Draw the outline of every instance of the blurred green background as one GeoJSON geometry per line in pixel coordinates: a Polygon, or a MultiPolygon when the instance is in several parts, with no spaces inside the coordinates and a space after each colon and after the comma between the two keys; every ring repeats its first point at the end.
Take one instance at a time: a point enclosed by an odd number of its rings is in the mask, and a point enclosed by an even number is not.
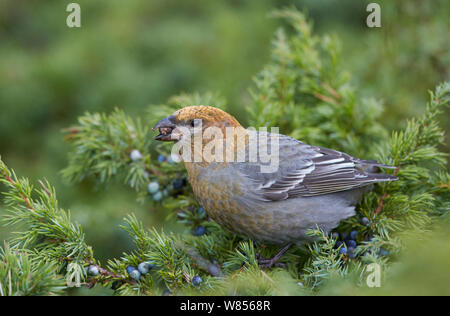
{"type": "MultiPolygon", "coordinates": [[[[382,99],[385,105],[384,123],[391,128],[402,126],[405,118],[422,113],[428,96],[427,91],[442,81],[449,80],[450,50],[449,32],[450,28],[450,1],[377,1],[382,7],[382,28],[370,29],[365,25],[367,1],[342,0],[316,1],[235,0],[231,1],[192,0],[176,1],[113,0],[75,1],[81,5],[81,28],[68,28],[66,7],[71,1],[54,0],[50,1],[0,0],[0,154],[6,163],[20,175],[36,179],[46,177],[57,189],[61,207],[71,210],[74,219],[82,225],[97,256],[102,260],[119,256],[132,246],[128,238],[118,227],[124,216],[132,211],[150,227],[164,224],[167,229],[181,229],[174,221],[164,222],[167,214],[150,206],[136,203],[136,194],[119,184],[97,189],[89,180],[73,187],[63,182],[59,172],[66,166],[68,145],[64,143],[61,129],[76,123],[77,117],[87,111],[110,111],[116,106],[133,116],[141,116],[145,122],[151,112],[148,105],[164,103],[170,96],[184,92],[218,92],[227,99],[230,111],[245,122],[244,106],[252,101],[247,91],[252,85],[252,78],[270,58],[270,42],[274,32],[283,22],[269,17],[273,9],[293,5],[308,12],[318,34],[331,33],[341,38],[343,68],[349,71],[353,83],[364,96],[382,99]]],[[[0,240],[6,239],[10,232],[0,227],[0,240]]],[[[447,112],[442,122],[447,122],[450,117],[447,112]]]]}

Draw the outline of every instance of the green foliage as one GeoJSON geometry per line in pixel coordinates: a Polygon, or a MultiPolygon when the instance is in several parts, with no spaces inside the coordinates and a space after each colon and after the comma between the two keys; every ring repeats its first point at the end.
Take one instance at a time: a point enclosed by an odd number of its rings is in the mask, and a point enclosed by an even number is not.
{"type": "Polygon", "coordinates": [[[10,248],[6,243],[3,248],[0,248],[0,296],[41,296],[56,295],[64,293],[65,285],[65,280],[58,273],[58,268],[54,263],[41,261],[39,257],[33,254],[19,248],[10,248]]]}
{"type": "Polygon", "coordinates": [[[306,285],[312,288],[315,288],[323,283],[326,279],[335,277],[337,276],[342,277],[346,275],[348,271],[348,268],[345,264],[344,258],[339,253],[339,248],[336,247],[336,240],[335,240],[318,229],[310,232],[310,236],[318,238],[322,241],[314,243],[308,246],[309,250],[312,254],[304,270],[305,273],[304,278],[306,285]]]}
{"type": "Polygon", "coordinates": [[[71,182],[81,182],[86,176],[95,175],[99,182],[104,183],[108,181],[113,177],[118,177],[137,190],[142,189],[143,185],[148,181],[149,175],[145,167],[148,163],[150,159],[150,155],[146,154],[136,161],[132,161],[130,155],[133,150],[137,150],[141,153],[145,153],[150,145],[151,138],[147,127],[142,127],[142,123],[138,120],[136,123],[119,110],[117,110],[110,115],[98,114],[87,114],[79,119],[79,126],[68,129],[69,134],[67,137],[74,145],[76,149],[70,156],[69,165],[63,172],[63,176],[71,182]]]}
{"type": "Polygon", "coordinates": [[[276,12],[275,16],[285,18],[293,28],[293,35],[288,35],[284,29],[279,29],[273,42],[271,62],[255,77],[255,87],[252,91],[254,106],[248,107],[251,126],[277,126],[286,134],[309,143],[337,148],[360,156],[370,154],[371,147],[374,143],[386,138],[387,134],[385,130],[378,121],[383,109],[381,103],[373,99],[359,99],[355,90],[349,83],[349,75],[340,69],[340,44],[336,38],[327,35],[319,37],[312,34],[312,25],[308,22],[303,14],[295,10],[286,9],[276,12]]]}
{"type": "Polygon", "coordinates": [[[8,208],[8,212],[4,217],[4,225],[27,224],[26,230],[17,233],[15,238],[11,242],[13,247],[34,249],[45,260],[57,262],[73,261],[81,264],[84,258],[92,255],[90,249],[85,243],[85,237],[80,226],[76,225],[71,222],[70,213],[63,210],[58,207],[55,191],[48,183],[39,182],[40,188],[34,188],[27,179],[18,179],[14,173],[7,168],[0,159],[0,172],[2,176],[1,180],[9,189],[5,194],[5,203],[8,208]]]}
{"type": "MultiPolygon", "coordinates": [[[[420,113],[426,98],[421,87],[433,87],[438,83],[449,79],[448,71],[450,64],[449,54],[450,44],[446,39],[446,33],[450,26],[450,21],[445,16],[450,7],[450,3],[444,0],[420,2],[379,0],[382,10],[382,28],[377,30],[365,28],[361,28],[359,33],[347,34],[346,42],[346,65],[352,69],[360,88],[366,93],[383,97],[387,114],[383,118],[384,124],[392,128],[396,127],[399,121],[420,113]],[[361,51],[363,47],[367,48],[362,59],[361,51]]],[[[445,118],[449,119],[449,113],[445,113],[445,118]]],[[[448,133],[448,126],[443,126],[448,133]]],[[[449,142],[447,140],[447,152],[449,142]]]]}
{"type": "MultiPolygon", "coordinates": [[[[135,249],[101,267],[86,242],[80,226],[72,222],[68,213],[58,207],[54,189],[45,181],[35,190],[27,179],[20,179],[0,161],[0,177],[7,188],[6,202],[9,212],[5,218],[7,225],[20,224],[26,227],[11,242],[14,248],[55,266],[69,280],[79,279],[89,287],[99,284],[114,288],[117,295],[159,295],[169,290],[173,295],[186,294],[279,295],[320,293],[330,287],[331,279],[361,287],[361,278],[368,263],[378,263],[386,270],[390,270],[391,263],[401,258],[405,237],[417,237],[435,228],[442,219],[448,219],[449,199],[449,175],[445,167],[445,155],[438,149],[443,143],[443,132],[438,123],[438,117],[450,101],[450,82],[439,85],[430,97],[425,113],[420,119],[410,119],[404,129],[389,134],[379,121],[382,109],[379,102],[359,97],[340,67],[338,42],[334,37],[313,35],[311,23],[298,10],[286,9],[274,14],[286,19],[295,31],[290,35],[284,30],[278,31],[273,44],[272,60],[256,78],[252,93],[253,100],[248,107],[251,126],[279,126],[281,131],[306,142],[336,148],[364,158],[378,158],[381,162],[398,166],[394,172],[400,181],[376,186],[366,194],[357,209],[357,216],[344,221],[336,231],[343,233],[351,229],[359,232],[355,258],[340,254],[333,238],[318,230],[310,233],[317,239],[306,247],[290,249],[281,260],[286,269],[261,270],[257,264],[257,257],[272,257],[280,249],[259,244],[225,230],[198,211],[198,206],[189,187],[172,191],[164,201],[152,203],[179,218],[186,230],[179,234],[144,228],[144,224],[134,216],[128,216],[123,227],[134,243],[135,249]],[[151,262],[156,266],[136,281],[127,272],[127,266],[136,266],[142,262],[151,262]],[[200,236],[189,234],[198,224],[207,228],[207,234],[200,236]],[[99,275],[86,275],[83,268],[94,265],[99,269],[99,275]],[[202,283],[194,287],[192,280],[195,275],[202,276],[202,283]],[[362,216],[368,218],[369,225],[361,223],[362,216]],[[389,250],[389,257],[381,251],[389,250]]],[[[66,179],[75,183],[89,177],[102,184],[117,179],[138,192],[139,200],[144,201],[148,198],[147,184],[155,180],[165,186],[170,186],[173,180],[185,176],[182,165],[159,162],[153,158],[158,153],[168,154],[169,148],[163,145],[152,147],[149,125],[183,105],[206,104],[226,107],[225,99],[216,94],[183,94],[170,100],[157,111],[150,105],[150,119],[145,123],[133,120],[118,110],[110,114],[87,114],[79,119],[79,126],[69,129],[68,141],[74,146],[69,155],[69,166],[62,172],[66,179]],[[139,159],[131,159],[132,150],[139,150],[139,159]]],[[[54,282],[59,278],[51,275],[54,282]]]]}
{"type": "Polygon", "coordinates": [[[450,275],[446,272],[447,268],[450,263],[450,254],[443,250],[448,248],[450,240],[450,232],[448,223],[441,222],[436,229],[431,232],[425,233],[420,236],[408,236],[402,239],[404,246],[402,252],[395,257],[395,263],[388,264],[382,261],[382,279],[380,288],[371,288],[364,286],[353,286],[366,277],[367,273],[356,274],[342,278],[332,278],[326,285],[321,288],[320,295],[359,296],[366,295],[449,295],[450,293],[448,286],[450,279],[450,275]]]}

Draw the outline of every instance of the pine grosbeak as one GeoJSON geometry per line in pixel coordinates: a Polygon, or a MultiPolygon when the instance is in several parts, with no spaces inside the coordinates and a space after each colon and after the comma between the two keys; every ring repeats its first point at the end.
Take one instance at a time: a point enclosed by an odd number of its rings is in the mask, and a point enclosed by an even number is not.
{"type": "MultiPolygon", "coordinates": [[[[208,106],[190,106],[179,110],[158,122],[155,127],[160,133],[155,139],[165,141],[183,142],[194,137],[196,127],[201,121],[201,131],[205,133],[207,128],[216,127],[226,135],[226,127],[235,127],[233,150],[245,152],[245,162],[228,161],[222,162],[209,162],[204,159],[194,162],[185,161],[190,183],[197,199],[211,218],[226,228],[236,233],[245,235],[254,240],[277,244],[301,243],[308,240],[307,230],[318,227],[327,232],[336,227],[341,220],[355,215],[355,207],[364,192],[372,183],[396,180],[395,176],[373,173],[376,167],[393,168],[373,161],[361,160],[344,153],[330,149],[308,145],[290,137],[278,133],[278,169],[268,173],[261,173],[262,161],[249,161],[249,149],[252,141],[250,135],[259,136],[261,132],[245,130],[234,117],[219,109],[208,106]],[[237,147],[238,138],[245,137],[244,146],[237,147]]],[[[208,145],[208,138],[200,144],[203,149],[208,145]]]]}

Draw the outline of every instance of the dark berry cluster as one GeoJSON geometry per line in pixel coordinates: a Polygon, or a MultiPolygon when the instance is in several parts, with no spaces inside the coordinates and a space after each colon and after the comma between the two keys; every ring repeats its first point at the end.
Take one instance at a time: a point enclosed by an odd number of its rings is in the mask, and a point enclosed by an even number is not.
{"type": "MultiPolygon", "coordinates": [[[[344,256],[350,259],[356,259],[356,249],[358,246],[358,240],[361,242],[369,242],[373,240],[374,236],[369,235],[364,238],[364,236],[359,236],[359,232],[355,230],[348,232],[341,232],[340,234],[336,232],[332,233],[332,237],[335,241],[336,239],[335,248],[339,249],[339,253],[344,256]]],[[[367,217],[363,217],[360,221],[364,226],[368,226],[372,223],[367,217]]],[[[381,256],[388,256],[389,252],[381,247],[378,254],[381,256]]]]}
{"type": "Polygon", "coordinates": [[[333,239],[337,240],[335,246],[335,247],[339,249],[339,253],[346,256],[351,259],[357,258],[356,257],[355,250],[358,245],[357,241],[358,233],[357,231],[351,231],[350,233],[348,232],[340,233],[342,234],[334,233],[332,235],[333,239]]]}

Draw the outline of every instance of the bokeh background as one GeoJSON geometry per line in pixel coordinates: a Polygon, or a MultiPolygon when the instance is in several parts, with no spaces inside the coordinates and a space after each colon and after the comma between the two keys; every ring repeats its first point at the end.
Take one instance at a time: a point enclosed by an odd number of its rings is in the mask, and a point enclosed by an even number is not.
{"type": "MultiPolygon", "coordinates": [[[[78,0],[82,11],[82,28],[66,27],[66,7],[71,1],[52,1],[0,0],[0,154],[5,162],[19,174],[34,180],[45,177],[56,187],[61,207],[71,210],[72,215],[83,227],[97,257],[103,261],[120,255],[131,247],[128,237],[119,227],[125,215],[133,211],[149,227],[162,225],[169,230],[181,229],[174,220],[165,221],[168,213],[137,203],[135,193],[119,184],[100,188],[88,180],[78,185],[69,185],[63,181],[60,172],[67,164],[68,144],[64,143],[62,129],[76,123],[77,117],[85,112],[110,111],[117,106],[132,116],[141,116],[144,122],[151,116],[151,108],[163,103],[171,96],[183,92],[218,92],[226,99],[230,111],[245,122],[244,107],[251,101],[248,90],[252,85],[252,77],[259,72],[270,57],[270,42],[281,21],[270,17],[270,12],[280,7],[293,6],[306,11],[313,21],[318,34],[331,33],[340,38],[342,46],[343,66],[352,76],[352,80],[364,95],[383,100],[385,107],[384,123],[390,128],[401,127],[406,118],[422,113],[428,96],[427,90],[449,78],[450,62],[450,18],[450,2],[444,0],[432,1],[377,1],[382,7],[382,28],[370,29],[365,25],[367,1],[341,0],[316,1],[260,0],[211,1],[207,0],[127,0],[78,0]]],[[[0,240],[8,238],[10,231],[0,227],[0,240]]],[[[449,112],[442,117],[448,132],[449,112]]]]}

